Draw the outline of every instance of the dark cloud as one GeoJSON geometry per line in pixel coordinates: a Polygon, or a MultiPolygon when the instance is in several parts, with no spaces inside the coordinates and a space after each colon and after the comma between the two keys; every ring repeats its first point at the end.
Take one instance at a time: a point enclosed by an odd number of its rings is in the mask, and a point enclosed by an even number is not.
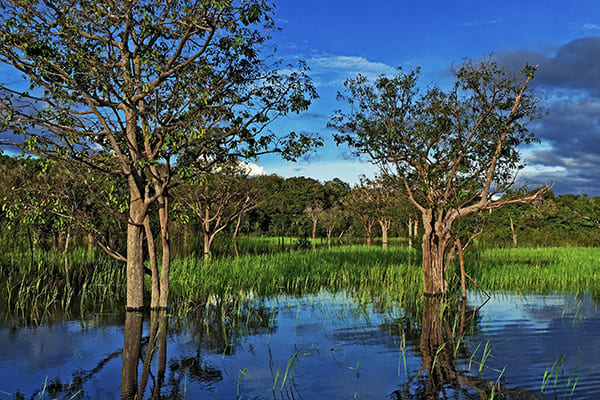
{"type": "Polygon", "coordinates": [[[518,71],[527,63],[539,66],[534,81],[536,85],[545,87],[583,90],[593,95],[600,95],[600,48],[600,36],[572,40],[559,47],[554,56],[549,56],[533,51],[515,51],[500,53],[497,57],[500,62],[507,65],[511,70],[518,71]]]}
{"type": "Polygon", "coordinates": [[[600,153],[600,36],[573,40],[559,47],[553,57],[531,51],[518,51],[506,52],[498,55],[498,60],[514,71],[519,70],[526,63],[539,65],[534,81],[536,87],[544,91],[544,106],[549,114],[531,126],[544,145],[543,149],[534,150],[528,160],[529,168],[526,175],[536,181],[554,181],[553,190],[557,193],[572,193],[599,196],[600,190],[600,153]]]}

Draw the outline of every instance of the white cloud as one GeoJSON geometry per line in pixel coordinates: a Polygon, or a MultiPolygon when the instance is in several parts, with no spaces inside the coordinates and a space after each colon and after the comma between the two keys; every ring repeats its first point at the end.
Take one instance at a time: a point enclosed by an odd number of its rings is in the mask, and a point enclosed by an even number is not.
{"type": "Polygon", "coordinates": [[[269,165],[269,170],[276,174],[284,177],[303,176],[325,181],[337,178],[352,184],[358,182],[361,175],[373,178],[377,173],[379,169],[372,164],[354,159],[347,160],[317,161],[300,162],[296,163],[289,162],[285,162],[269,165]]]}
{"type": "Polygon", "coordinates": [[[582,26],[583,31],[584,30],[600,30],[600,24],[588,23],[584,24],[582,26]]]}
{"type": "Polygon", "coordinates": [[[250,176],[254,176],[267,175],[267,172],[264,167],[258,165],[252,162],[244,162],[242,164],[244,168],[246,173],[250,176]]]}
{"type": "Polygon", "coordinates": [[[334,55],[322,55],[313,57],[308,60],[308,64],[312,70],[312,74],[321,85],[338,85],[346,79],[361,74],[372,80],[382,74],[391,75],[395,73],[396,68],[384,63],[375,61],[371,61],[364,57],[358,56],[334,55]]]}

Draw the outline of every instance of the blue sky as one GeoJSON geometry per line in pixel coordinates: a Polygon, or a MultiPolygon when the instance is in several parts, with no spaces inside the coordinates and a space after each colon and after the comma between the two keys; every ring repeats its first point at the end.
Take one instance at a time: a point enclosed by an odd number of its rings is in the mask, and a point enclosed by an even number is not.
{"type": "Polygon", "coordinates": [[[446,1],[382,1],[369,3],[352,0],[279,0],[274,14],[282,30],[274,35],[279,57],[291,61],[302,59],[308,63],[320,96],[307,113],[278,121],[272,128],[283,133],[290,130],[320,133],[327,144],[306,160],[295,163],[285,163],[274,157],[261,158],[257,163],[268,172],[286,176],[308,176],[322,180],[337,178],[356,183],[360,174],[372,175],[377,171],[369,164],[349,157],[347,149],[336,147],[326,126],[329,117],[339,106],[334,97],[344,80],[359,73],[374,77],[382,73],[391,74],[399,66],[407,69],[418,66],[422,68],[422,82],[444,86],[450,79],[449,66],[464,59],[493,55],[515,69],[528,62],[540,65],[535,86],[544,96],[549,116],[537,122],[534,130],[543,144],[523,150],[527,161],[522,177],[532,182],[553,182],[554,192],[600,195],[600,119],[600,2],[596,1],[446,1]]]}

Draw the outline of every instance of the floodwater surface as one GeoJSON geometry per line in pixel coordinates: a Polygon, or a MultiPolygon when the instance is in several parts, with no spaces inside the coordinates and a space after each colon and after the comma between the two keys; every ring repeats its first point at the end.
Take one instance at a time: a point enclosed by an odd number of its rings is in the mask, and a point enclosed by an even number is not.
{"type": "Polygon", "coordinates": [[[0,399],[108,399],[131,398],[214,399],[482,399],[497,398],[520,399],[595,399],[600,391],[600,313],[590,296],[558,295],[547,296],[535,295],[520,296],[496,294],[484,304],[485,297],[471,292],[466,303],[448,304],[430,297],[410,307],[389,306],[360,302],[349,293],[322,293],[302,297],[252,298],[234,302],[211,299],[195,313],[177,318],[160,313],[144,315],[133,313],[95,315],[84,320],[64,321],[29,327],[8,323],[0,324],[0,399]]]}

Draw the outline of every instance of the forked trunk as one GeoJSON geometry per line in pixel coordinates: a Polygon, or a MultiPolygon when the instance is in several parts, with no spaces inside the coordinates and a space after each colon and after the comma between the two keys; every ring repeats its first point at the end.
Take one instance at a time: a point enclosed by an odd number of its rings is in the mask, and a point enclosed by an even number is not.
{"type": "Polygon", "coordinates": [[[381,228],[382,234],[382,247],[387,249],[388,245],[388,232],[391,225],[391,221],[385,220],[380,220],[379,223],[381,228]]]}
{"type": "Polygon", "coordinates": [[[423,251],[423,279],[424,293],[427,295],[440,295],[446,292],[447,286],[444,275],[445,263],[445,255],[448,243],[451,237],[451,221],[444,220],[443,215],[436,215],[432,210],[428,209],[423,214],[423,220],[424,230],[422,247],[423,251]]]}

